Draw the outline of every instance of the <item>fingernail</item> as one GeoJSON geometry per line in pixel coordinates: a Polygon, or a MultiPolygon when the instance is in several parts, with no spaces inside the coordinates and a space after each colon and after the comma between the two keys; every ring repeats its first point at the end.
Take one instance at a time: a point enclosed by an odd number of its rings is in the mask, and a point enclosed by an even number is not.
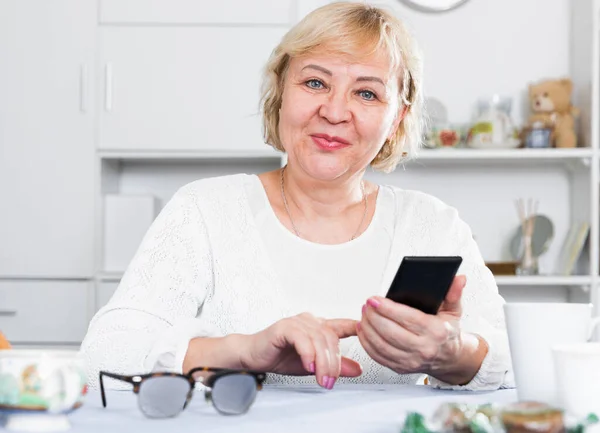
{"type": "Polygon", "coordinates": [[[316,372],[315,371],[315,364],[313,361],[309,366],[309,371],[312,373],[316,372]]]}
{"type": "Polygon", "coordinates": [[[358,322],[356,324],[357,331],[360,331],[361,329],[361,324],[362,323],[358,322]]]}
{"type": "Polygon", "coordinates": [[[330,380],[329,376],[323,376],[322,381],[322,386],[326,388],[328,387],[329,381],[330,380]]]}
{"type": "Polygon", "coordinates": [[[366,305],[363,305],[362,308],[362,314],[365,314],[366,309],[366,305]]]}
{"type": "Polygon", "coordinates": [[[369,298],[366,303],[374,308],[378,308],[380,306],[380,302],[375,300],[376,299],[369,298]]]}
{"type": "Polygon", "coordinates": [[[336,381],[337,380],[333,377],[330,377],[327,385],[327,389],[331,390],[333,387],[336,381]]]}

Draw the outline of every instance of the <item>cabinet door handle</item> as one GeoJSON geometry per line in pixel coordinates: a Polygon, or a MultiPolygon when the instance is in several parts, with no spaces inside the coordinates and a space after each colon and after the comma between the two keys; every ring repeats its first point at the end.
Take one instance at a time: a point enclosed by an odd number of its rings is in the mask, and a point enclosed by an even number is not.
{"type": "Polygon", "coordinates": [[[80,67],[80,112],[86,113],[87,109],[88,98],[87,89],[87,64],[81,64],[80,67]]]}
{"type": "Polygon", "coordinates": [[[18,313],[17,312],[16,310],[0,310],[0,316],[14,316],[18,313]]]}
{"type": "Polygon", "coordinates": [[[108,62],[105,66],[105,111],[110,112],[112,109],[112,96],[113,78],[113,74],[112,63],[108,62]]]}

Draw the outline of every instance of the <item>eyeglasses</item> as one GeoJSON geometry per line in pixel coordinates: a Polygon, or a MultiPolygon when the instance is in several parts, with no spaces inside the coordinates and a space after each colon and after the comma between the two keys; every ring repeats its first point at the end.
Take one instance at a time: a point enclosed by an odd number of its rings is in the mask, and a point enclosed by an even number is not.
{"type": "Polygon", "coordinates": [[[207,387],[205,394],[206,401],[212,404],[219,413],[227,415],[240,415],[246,413],[254,402],[257,392],[261,389],[266,376],[265,373],[218,368],[200,367],[191,370],[185,375],[176,373],[162,372],[129,376],[121,375],[103,371],[99,372],[99,380],[103,407],[107,407],[103,381],[103,376],[133,384],[133,392],[138,395],[138,405],[143,414],[150,418],[166,418],[176,416],[185,409],[191,400],[196,382],[193,374],[202,373],[214,373],[203,379],[198,380],[207,387]]]}

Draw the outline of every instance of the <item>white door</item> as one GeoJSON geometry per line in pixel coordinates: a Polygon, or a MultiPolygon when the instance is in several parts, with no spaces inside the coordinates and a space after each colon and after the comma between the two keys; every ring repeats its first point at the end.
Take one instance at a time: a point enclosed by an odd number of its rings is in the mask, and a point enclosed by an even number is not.
{"type": "Polygon", "coordinates": [[[0,198],[0,277],[88,277],[93,273],[94,160],[91,74],[94,60],[95,2],[91,0],[1,0],[0,8],[0,198]]]}
{"type": "Polygon", "coordinates": [[[259,109],[259,97],[261,71],[271,52],[285,32],[287,27],[235,26],[111,26],[102,28],[100,37],[101,53],[100,72],[105,75],[100,91],[103,99],[99,103],[99,146],[103,149],[116,150],[205,151],[225,153],[231,151],[251,153],[255,151],[268,152],[269,148],[263,142],[259,109]]]}

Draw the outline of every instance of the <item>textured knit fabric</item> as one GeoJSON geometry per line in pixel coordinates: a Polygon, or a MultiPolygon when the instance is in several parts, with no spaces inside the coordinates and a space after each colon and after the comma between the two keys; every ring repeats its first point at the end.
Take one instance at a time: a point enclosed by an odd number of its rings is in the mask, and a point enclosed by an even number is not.
{"type": "MultiPolygon", "coordinates": [[[[411,255],[459,255],[464,258],[459,273],[467,275],[467,283],[463,295],[462,329],[481,335],[489,345],[489,351],[475,379],[460,388],[433,379],[432,384],[439,387],[478,390],[514,386],[502,303],[492,274],[485,266],[468,226],[460,219],[455,209],[424,193],[387,186],[380,186],[373,220],[366,231],[354,240],[338,245],[321,245],[298,238],[284,227],[273,212],[259,178],[254,175],[239,174],[195,181],[181,188],[166,205],[149,229],[112,298],[93,318],[82,347],[87,363],[90,386],[97,386],[97,372],[101,369],[124,374],[137,374],[154,370],[180,371],[191,338],[255,333],[283,318],[307,311],[321,317],[359,318],[362,305],[372,295],[384,296],[403,257],[411,255]]],[[[372,361],[355,336],[341,342],[342,354],[362,363],[363,373],[359,378],[340,378],[338,382],[389,383],[416,383],[423,375],[400,375],[372,361]]],[[[269,374],[267,381],[283,383],[316,383],[314,376],[292,376],[269,374]]]]}

